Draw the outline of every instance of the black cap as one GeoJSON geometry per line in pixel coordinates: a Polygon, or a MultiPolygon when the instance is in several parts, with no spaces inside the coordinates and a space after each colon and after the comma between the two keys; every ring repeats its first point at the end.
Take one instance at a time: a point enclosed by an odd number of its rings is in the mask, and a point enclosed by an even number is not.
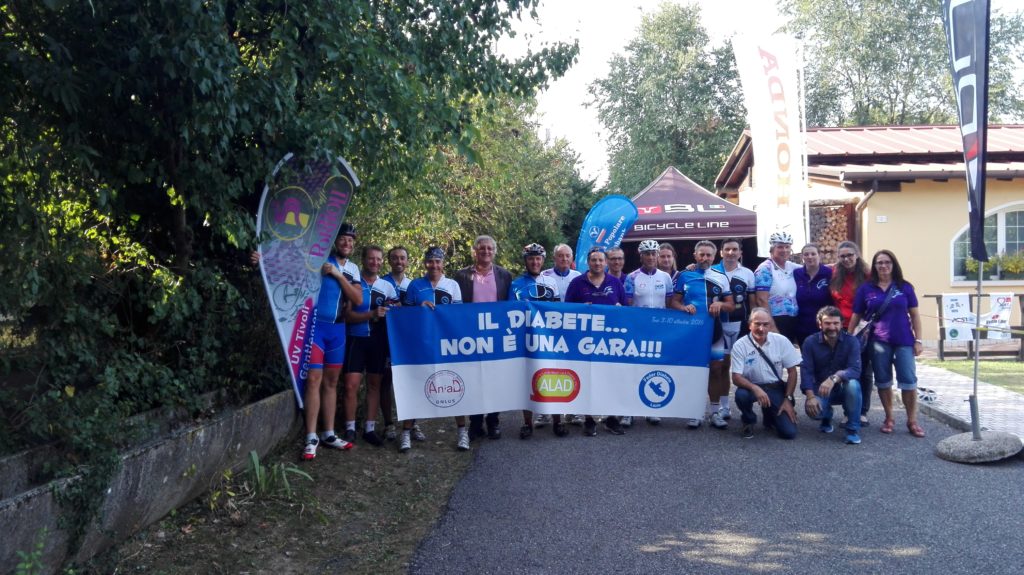
{"type": "Polygon", "coordinates": [[[436,246],[428,247],[424,254],[424,261],[434,259],[438,259],[445,260],[445,253],[443,249],[436,246]]]}
{"type": "Polygon", "coordinates": [[[346,222],[341,225],[337,236],[350,236],[356,238],[357,236],[355,226],[350,223],[346,222]]]}

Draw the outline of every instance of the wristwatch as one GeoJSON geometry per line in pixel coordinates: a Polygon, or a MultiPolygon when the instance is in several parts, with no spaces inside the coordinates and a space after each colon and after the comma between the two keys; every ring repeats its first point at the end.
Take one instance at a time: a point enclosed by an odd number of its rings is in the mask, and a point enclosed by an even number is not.
{"type": "Polygon", "coordinates": [[[838,383],[838,379],[836,375],[834,374],[829,376],[829,379],[833,384],[838,383]]]}
{"type": "Polygon", "coordinates": [[[786,397],[787,400],[795,405],[795,399],[793,395],[791,394],[786,397]]]}

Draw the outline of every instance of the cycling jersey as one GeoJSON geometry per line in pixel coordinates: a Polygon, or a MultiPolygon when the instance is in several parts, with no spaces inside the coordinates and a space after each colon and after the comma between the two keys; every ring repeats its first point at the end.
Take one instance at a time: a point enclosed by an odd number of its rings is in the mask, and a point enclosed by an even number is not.
{"type": "Polygon", "coordinates": [[[720,318],[723,323],[745,322],[750,312],[751,299],[754,289],[755,281],[753,271],[741,265],[737,266],[734,270],[729,271],[724,268],[724,264],[720,262],[712,267],[725,274],[729,281],[730,290],[735,306],[732,312],[722,312],[720,318]]]}
{"type": "Polygon", "coordinates": [[[535,277],[525,273],[514,280],[509,287],[508,300],[525,301],[561,301],[561,296],[556,281],[550,277],[542,274],[535,277]]]}
{"type": "MultiPolygon", "coordinates": [[[[317,302],[317,320],[336,323],[341,323],[345,321],[343,308],[346,300],[339,281],[331,275],[322,275],[321,286],[317,302]]],[[[359,268],[353,262],[348,261],[342,266],[333,254],[328,257],[327,262],[340,269],[342,273],[350,283],[361,283],[359,268]]]]}
{"type": "Polygon", "coordinates": [[[649,274],[641,268],[629,273],[624,282],[624,288],[629,305],[646,308],[666,308],[666,299],[671,297],[673,290],[673,285],[671,277],[667,272],[656,269],[649,274]]]}
{"type": "MultiPolygon", "coordinates": [[[[347,337],[368,337],[370,334],[369,322],[364,320],[355,322],[349,321],[347,327],[347,337]]],[[[359,285],[362,291],[363,299],[362,303],[358,306],[352,305],[352,312],[364,313],[370,310],[370,286],[365,282],[360,280],[359,285]]]]}
{"type": "Polygon", "coordinates": [[[428,300],[436,305],[453,304],[462,304],[461,291],[457,283],[444,275],[438,281],[436,287],[431,284],[430,279],[424,276],[411,281],[402,301],[402,305],[409,306],[417,306],[428,300]]]}
{"type": "Polygon", "coordinates": [[[715,268],[709,268],[705,270],[682,271],[674,291],[683,295],[683,305],[694,305],[707,314],[710,304],[727,296],[731,295],[730,283],[726,274],[715,268]]]}
{"type": "Polygon", "coordinates": [[[411,280],[407,276],[403,277],[400,283],[396,281],[392,274],[383,275],[383,279],[391,284],[395,289],[397,296],[396,298],[398,302],[402,302],[411,280]]]}
{"type": "Polygon", "coordinates": [[[581,275],[581,272],[572,269],[568,269],[564,272],[559,272],[554,267],[541,272],[541,275],[551,278],[555,283],[557,287],[560,300],[564,302],[568,286],[572,280],[581,275]]]}
{"type": "Polygon", "coordinates": [[[770,312],[773,317],[784,316],[797,316],[797,309],[796,293],[797,287],[793,275],[794,271],[801,266],[789,261],[785,262],[785,267],[779,267],[773,260],[767,259],[754,271],[756,291],[767,291],[769,295],[769,302],[770,312]]]}

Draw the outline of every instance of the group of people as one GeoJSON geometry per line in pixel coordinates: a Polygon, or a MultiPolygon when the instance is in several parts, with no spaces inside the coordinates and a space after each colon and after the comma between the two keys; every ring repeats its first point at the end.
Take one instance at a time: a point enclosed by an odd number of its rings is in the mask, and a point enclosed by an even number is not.
{"type": "MultiPolygon", "coordinates": [[[[790,262],[792,238],[782,231],[771,236],[771,257],[753,271],[742,265],[742,243],[737,239],[696,242],[693,264],[678,270],[673,245],[650,240],[639,242],[640,268],[626,274],[623,249],[591,250],[585,272],[572,269],[573,250],[565,243],[553,247],[553,267],[544,269],[548,251],[536,242],[522,248],[523,273],[517,277],[494,262],[498,247],[492,236],[480,235],[473,243],[473,264],[445,276],[446,251],[433,245],[423,252],[424,276],[410,280],[405,274],[410,253],[403,247],[363,246],[360,268],[351,261],[356,239],[355,228],[346,222],[337,236],[333,252],[324,265],[305,395],[305,459],[314,459],[319,446],[347,450],[356,442],[356,406],[360,383],[367,382],[363,441],[376,447],[396,438],[403,453],[426,437],[414,420],[403,421],[399,431],[392,420],[393,392],[390,377],[386,315],[392,306],[422,306],[524,300],[675,309],[681,313],[709,315],[714,321],[705,418],[686,421],[689,428],[699,428],[704,421],[718,429],[728,428],[730,389],[735,385],[735,403],[741,414],[743,437],[752,437],[757,419],[754,404],[760,405],[764,427],[789,440],[797,436],[796,387],[806,396],[805,414],[818,421],[821,432],[833,432],[833,405],[842,405],[847,416],[845,442],[858,445],[867,417],[873,378],[885,415],[880,432],[893,433],[893,367],[907,413],[907,429],[917,438],[925,435],[917,420],[915,358],[922,351],[917,299],[892,252],[881,249],[867,266],[853,242],[841,242],[836,267],[822,265],[818,247],[810,243],[801,250],[803,266],[790,262]],[[338,384],[343,373],[344,433],[334,431],[338,384]],[[376,431],[377,413],[383,413],[384,437],[376,431]],[[381,275],[385,254],[391,273],[381,275]],[[854,335],[863,323],[871,333],[854,335]]],[[[524,411],[519,438],[530,439],[535,429],[551,424],[555,436],[568,436],[567,423],[581,425],[587,437],[597,434],[597,417],[585,414],[543,415],[524,411]]],[[[501,438],[499,413],[455,417],[458,450],[468,450],[473,438],[501,438]]],[[[633,417],[609,415],[602,420],[608,432],[621,436],[633,423],[633,417]]],[[[647,417],[648,425],[659,425],[659,418],[647,417]]]]}

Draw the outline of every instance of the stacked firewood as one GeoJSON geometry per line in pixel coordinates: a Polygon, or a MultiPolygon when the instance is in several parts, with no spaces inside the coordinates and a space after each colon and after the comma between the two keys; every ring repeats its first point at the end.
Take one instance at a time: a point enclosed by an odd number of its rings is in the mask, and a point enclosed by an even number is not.
{"type": "Polygon", "coordinates": [[[815,201],[809,208],[810,224],[810,241],[818,245],[821,255],[821,263],[826,264],[835,264],[837,260],[837,245],[844,240],[853,239],[849,237],[851,226],[852,211],[853,206],[848,204],[814,205],[815,201]]]}

